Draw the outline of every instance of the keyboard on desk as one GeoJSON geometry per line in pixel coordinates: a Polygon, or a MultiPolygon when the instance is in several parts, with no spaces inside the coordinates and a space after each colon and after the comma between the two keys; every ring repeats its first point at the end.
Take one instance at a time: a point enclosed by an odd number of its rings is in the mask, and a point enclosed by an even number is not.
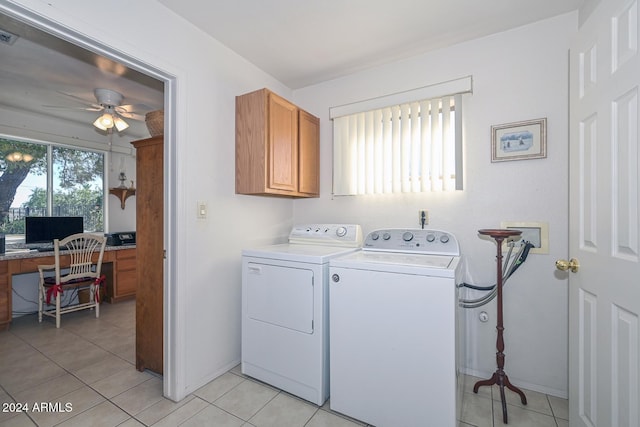
{"type": "MultiPolygon", "coordinates": [[[[43,247],[39,247],[35,248],[38,252],[52,252],[54,251],[54,247],[52,246],[47,246],[43,247]]],[[[68,248],[66,247],[61,246],[58,250],[63,251],[68,250],[68,248]]]]}

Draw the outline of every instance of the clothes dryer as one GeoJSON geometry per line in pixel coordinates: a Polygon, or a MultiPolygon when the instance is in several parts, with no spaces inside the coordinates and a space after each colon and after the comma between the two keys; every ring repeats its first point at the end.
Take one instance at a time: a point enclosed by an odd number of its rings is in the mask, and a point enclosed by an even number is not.
{"type": "Polygon", "coordinates": [[[328,319],[329,259],[359,250],[362,243],[362,232],[359,225],[323,224],[311,224],[294,226],[289,236],[289,243],[242,250],[242,310],[241,367],[242,373],[260,380],[321,406],[327,399],[329,391],[329,330],[328,319]]]}
{"type": "Polygon", "coordinates": [[[457,358],[460,354],[459,336],[456,332],[458,307],[457,283],[460,255],[458,242],[451,233],[434,230],[385,229],[369,233],[361,251],[332,259],[330,263],[331,282],[330,287],[330,409],[379,427],[421,427],[425,426],[456,427],[463,392],[457,383],[457,358]]]}

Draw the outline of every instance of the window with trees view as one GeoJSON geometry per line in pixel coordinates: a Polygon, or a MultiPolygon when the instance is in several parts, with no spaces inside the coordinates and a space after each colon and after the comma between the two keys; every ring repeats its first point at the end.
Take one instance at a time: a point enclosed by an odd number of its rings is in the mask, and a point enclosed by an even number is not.
{"type": "Polygon", "coordinates": [[[28,142],[5,138],[0,138],[0,232],[9,235],[24,235],[24,216],[83,216],[85,231],[104,231],[104,224],[103,200],[104,196],[104,152],[99,152],[42,143],[28,142]]]}

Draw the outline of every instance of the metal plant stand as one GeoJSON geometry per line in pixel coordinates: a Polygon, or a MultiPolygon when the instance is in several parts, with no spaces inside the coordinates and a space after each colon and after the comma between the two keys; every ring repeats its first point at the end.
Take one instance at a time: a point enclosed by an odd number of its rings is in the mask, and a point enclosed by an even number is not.
{"type": "Polygon", "coordinates": [[[502,291],[503,285],[502,256],[502,244],[505,238],[520,235],[522,231],[510,229],[482,229],[478,231],[481,235],[486,235],[491,237],[496,241],[497,247],[497,306],[497,340],[496,345],[497,351],[496,355],[497,369],[490,379],[477,381],[473,389],[474,393],[478,392],[479,387],[487,385],[490,386],[495,384],[499,386],[503,415],[503,423],[508,424],[506,399],[505,398],[504,387],[506,387],[519,395],[524,406],[528,403],[525,394],[518,388],[511,384],[504,370],[505,357],[504,352],[504,343],[503,334],[504,330],[503,321],[503,302],[502,291]]]}

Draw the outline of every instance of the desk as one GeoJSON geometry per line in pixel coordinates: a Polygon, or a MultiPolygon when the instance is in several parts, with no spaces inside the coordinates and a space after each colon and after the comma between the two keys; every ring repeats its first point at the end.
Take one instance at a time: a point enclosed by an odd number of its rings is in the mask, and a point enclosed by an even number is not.
{"type": "MultiPolygon", "coordinates": [[[[112,303],[125,299],[135,298],[137,280],[136,273],[136,246],[108,246],[104,252],[102,270],[106,277],[106,301],[112,303]]],[[[0,329],[7,330],[12,319],[12,276],[16,274],[38,272],[38,265],[55,264],[54,252],[20,251],[22,252],[8,252],[0,257],[0,329]]],[[[62,265],[69,256],[62,255],[61,259],[62,265]]],[[[36,281],[33,286],[38,286],[36,281]]]]}

